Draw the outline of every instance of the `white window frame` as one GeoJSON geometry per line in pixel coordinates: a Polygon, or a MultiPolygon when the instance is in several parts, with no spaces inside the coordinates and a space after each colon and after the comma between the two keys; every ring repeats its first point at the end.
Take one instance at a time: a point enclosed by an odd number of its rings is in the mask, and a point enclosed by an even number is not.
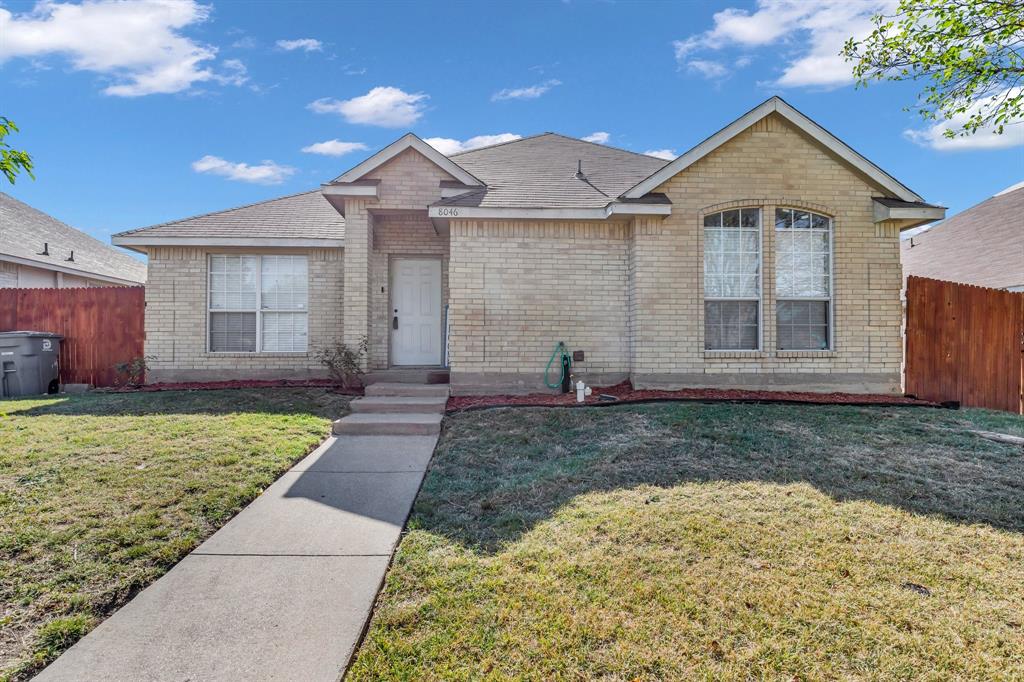
{"type": "Polygon", "coordinates": [[[308,354],[309,346],[308,330],[309,326],[309,301],[308,272],[309,262],[306,254],[266,254],[271,256],[284,255],[296,255],[307,259],[307,291],[306,310],[298,310],[262,309],[262,291],[263,255],[257,254],[209,253],[207,257],[206,286],[207,301],[206,330],[206,352],[215,355],[236,355],[277,354],[303,355],[308,354]],[[223,256],[253,257],[257,260],[255,270],[257,279],[255,309],[215,309],[211,308],[212,296],[212,285],[211,280],[212,258],[223,256]],[[214,313],[256,313],[256,351],[214,351],[211,346],[211,318],[214,313]],[[299,351],[263,351],[263,313],[290,313],[306,315],[306,349],[299,351]]]}
{"type": "MultiPolygon", "coordinates": [[[[789,231],[798,231],[794,227],[779,229],[776,225],[777,217],[773,215],[773,228],[775,232],[775,268],[776,272],[775,325],[776,346],[778,346],[778,303],[789,301],[795,302],[808,301],[828,302],[828,349],[775,349],[779,352],[816,352],[827,353],[835,351],[835,277],[834,273],[835,233],[835,221],[834,217],[808,209],[784,205],[778,205],[773,208],[773,212],[779,210],[787,210],[807,212],[812,225],[814,215],[828,219],[829,271],[828,275],[829,289],[829,297],[805,297],[779,296],[777,275],[778,269],[779,244],[778,233],[789,231]]],[[[822,232],[809,227],[806,232],[822,232]]]]}
{"type": "MultiPolygon", "coordinates": [[[[760,353],[763,349],[764,327],[763,319],[764,307],[764,254],[763,243],[764,207],[749,205],[702,213],[700,217],[700,226],[703,249],[701,255],[702,272],[701,277],[701,286],[704,297],[702,301],[705,328],[700,330],[706,334],[706,301],[758,301],[758,318],[757,347],[752,349],[712,349],[704,348],[705,353],[760,353]],[[758,297],[708,297],[705,288],[705,276],[706,240],[703,235],[707,228],[704,224],[705,218],[712,215],[723,214],[728,211],[736,210],[740,211],[753,209],[758,212],[758,297]]],[[[739,220],[742,226],[742,214],[739,220]]]]}

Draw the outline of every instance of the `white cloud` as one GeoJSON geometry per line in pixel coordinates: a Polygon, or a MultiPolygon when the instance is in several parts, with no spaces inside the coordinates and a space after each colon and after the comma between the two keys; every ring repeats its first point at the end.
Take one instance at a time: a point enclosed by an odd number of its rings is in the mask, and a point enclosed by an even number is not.
{"type": "Polygon", "coordinates": [[[509,133],[504,133],[493,135],[480,135],[461,141],[455,139],[436,137],[423,140],[446,156],[482,147],[521,139],[521,135],[509,133]]]}
{"type": "MultiPolygon", "coordinates": [[[[948,129],[959,130],[970,117],[991,105],[997,99],[1005,97],[1009,91],[1005,90],[997,94],[974,103],[966,112],[956,115],[952,118],[935,124],[922,130],[909,129],[904,131],[904,136],[918,145],[941,151],[953,151],[1008,148],[1018,146],[1024,146],[1024,123],[1015,123],[1006,125],[1002,134],[996,134],[991,126],[980,129],[972,135],[949,138],[943,134],[948,129]]],[[[1024,88],[1017,87],[1011,96],[1019,94],[1024,88]]]]}
{"type": "Polygon", "coordinates": [[[556,86],[561,85],[560,81],[555,79],[551,79],[542,83],[527,87],[511,89],[503,89],[493,94],[490,100],[495,101],[514,99],[534,99],[538,98],[556,86]]]}
{"type": "Polygon", "coordinates": [[[342,116],[350,123],[373,125],[384,127],[403,127],[412,125],[421,117],[428,95],[420,93],[407,93],[397,87],[383,87],[379,86],[370,90],[367,94],[347,100],[339,100],[332,98],[321,98],[309,104],[308,108],[316,113],[336,113],[342,116]]]}
{"type": "Polygon", "coordinates": [[[219,73],[212,68],[217,52],[216,47],[199,43],[181,34],[181,29],[206,22],[212,8],[190,0],[139,0],[135,3],[115,0],[90,0],[79,4],[39,1],[30,12],[15,14],[0,7],[0,62],[15,57],[31,58],[54,54],[66,55],[73,69],[103,74],[113,81],[103,91],[108,95],[132,97],[161,93],[177,93],[203,82],[239,84],[238,69],[228,66],[228,74],[219,73]]]}
{"type": "Polygon", "coordinates": [[[272,161],[264,161],[257,165],[249,165],[245,163],[235,163],[213,155],[207,155],[192,163],[192,167],[195,172],[222,176],[232,180],[267,185],[280,184],[297,171],[293,167],[280,165],[272,161]]]}
{"type": "Polygon", "coordinates": [[[730,70],[723,64],[717,61],[696,59],[685,62],[689,71],[698,73],[708,79],[719,79],[729,74],[730,70]]]}
{"type": "Polygon", "coordinates": [[[281,49],[288,51],[292,51],[301,49],[306,52],[317,51],[322,51],[323,46],[320,40],[309,38],[301,38],[303,39],[285,40],[280,40],[276,41],[276,45],[281,49]]]}
{"type": "Polygon", "coordinates": [[[607,144],[610,138],[610,134],[606,132],[594,132],[592,134],[582,138],[585,141],[600,144],[607,144]]]}
{"type": "Polygon", "coordinates": [[[352,152],[370,149],[366,144],[358,142],[344,142],[337,139],[332,139],[326,141],[315,143],[307,146],[301,149],[302,152],[330,156],[341,156],[352,152]]]}
{"type": "MultiPolygon", "coordinates": [[[[754,12],[730,7],[713,15],[714,27],[704,32],[673,43],[677,63],[707,76],[706,68],[690,66],[696,62],[712,63],[704,58],[694,60],[691,56],[697,54],[705,55],[724,49],[750,49],[770,46],[786,60],[781,75],[773,84],[784,87],[812,86],[835,87],[852,83],[852,66],[838,54],[846,40],[851,37],[862,38],[872,31],[871,15],[894,9],[897,0],[821,0],[817,2],[802,0],[758,0],[754,12]]],[[[742,57],[735,62],[736,68],[743,68],[751,63],[750,57],[742,57]]]]}
{"type": "Polygon", "coordinates": [[[677,156],[675,150],[669,149],[661,149],[657,150],[649,150],[644,152],[643,154],[665,160],[674,160],[677,156]]]}
{"type": "Polygon", "coordinates": [[[226,70],[224,73],[215,75],[214,79],[221,84],[241,86],[248,81],[247,68],[241,60],[235,59],[229,59],[222,62],[226,70]]]}

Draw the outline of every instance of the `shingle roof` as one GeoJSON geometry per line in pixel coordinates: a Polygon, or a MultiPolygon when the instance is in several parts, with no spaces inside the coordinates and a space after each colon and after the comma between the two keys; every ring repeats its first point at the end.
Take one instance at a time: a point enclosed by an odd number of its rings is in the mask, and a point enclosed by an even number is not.
{"type": "Polygon", "coordinates": [[[142,283],[146,281],[146,265],[135,258],[116,249],[0,191],[0,255],[6,255],[39,263],[42,268],[47,266],[80,272],[84,275],[95,275],[142,283]],[[48,244],[49,256],[40,255],[45,243],[48,244]],[[73,250],[74,262],[66,261],[73,250]]]}
{"type": "Polygon", "coordinates": [[[901,242],[901,253],[904,275],[914,275],[996,288],[1024,287],[1024,187],[1001,193],[944,221],[925,231],[901,242]]]}
{"type": "Polygon", "coordinates": [[[627,190],[665,165],[665,160],[552,133],[539,135],[457,154],[449,158],[486,183],[487,188],[439,201],[438,205],[494,207],[584,208],[604,207],[627,190]],[[578,163],[585,178],[576,178],[578,163]]]}
{"type": "Polygon", "coordinates": [[[163,237],[246,238],[345,239],[345,219],[324,197],[320,190],[316,189],[252,204],[119,233],[115,237],[132,236],[144,231],[146,236],[163,237]]]}

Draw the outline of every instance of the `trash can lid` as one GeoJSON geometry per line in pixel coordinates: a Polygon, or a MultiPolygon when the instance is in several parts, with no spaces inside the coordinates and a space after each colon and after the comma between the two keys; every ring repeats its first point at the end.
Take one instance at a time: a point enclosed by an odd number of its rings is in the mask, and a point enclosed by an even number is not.
{"type": "Polygon", "coordinates": [[[36,331],[8,331],[6,332],[0,332],[0,338],[22,337],[37,338],[63,339],[63,335],[48,332],[36,331]]]}

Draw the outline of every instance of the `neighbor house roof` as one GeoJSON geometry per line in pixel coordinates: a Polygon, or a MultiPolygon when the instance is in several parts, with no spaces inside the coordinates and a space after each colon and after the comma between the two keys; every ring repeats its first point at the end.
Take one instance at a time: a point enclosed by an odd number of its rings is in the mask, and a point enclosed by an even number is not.
{"type": "Polygon", "coordinates": [[[942,222],[927,230],[901,242],[901,257],[904,274],[965,283],[994,288],[1024,288],[1024,188],[1022,184],[1000,193],[942,222]]]}
{"type": "Polygon", "coordinates": [[[241,244],[249,246],[262,244],[280,246],[342,246],[345,234],[345,219],[324,197],[321,190],[317,189],[243,206],[124,232],[114,235],[114,243],[126,246],[159,245],[163,239],[175,244],[193,243],[199,245],[215,241],[219,245],[241,244]]]}
{"type": "Polygon", "coordinates": [[[138,260],[0,191],[0,260],[8,261],[116,283],[144,283],[146,279],[146,265],[138,260]],[[45,249],[50,255],[41,255],[45,249]],[[73,260],[67,260],[73,254],[73,260]]]}
{"type": "Polygon", "coordinates": [[[486,183],[486,188],[439,201],[435,205],[479,207],[592,208],[603,207],[614,201],[625,191],[666,164],[666,160],[551,133],[543,134],[453,155],[451,159],[486,183]]]}

